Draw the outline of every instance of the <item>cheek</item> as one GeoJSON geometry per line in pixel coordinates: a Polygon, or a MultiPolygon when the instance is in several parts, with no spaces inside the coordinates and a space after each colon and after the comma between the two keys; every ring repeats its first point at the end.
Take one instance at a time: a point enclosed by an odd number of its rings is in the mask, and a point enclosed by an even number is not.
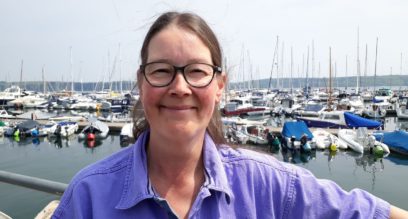
{"type": "Polygon", "coordinates": [[[211,93],[213,92],[209,93],[204,93],[202,97],[202,104],[204,104],[204,108],[205,106],[207,112],[212,112],[214,109],[214,107],[216,103],[216,98],[215,93],[211,93]]]}

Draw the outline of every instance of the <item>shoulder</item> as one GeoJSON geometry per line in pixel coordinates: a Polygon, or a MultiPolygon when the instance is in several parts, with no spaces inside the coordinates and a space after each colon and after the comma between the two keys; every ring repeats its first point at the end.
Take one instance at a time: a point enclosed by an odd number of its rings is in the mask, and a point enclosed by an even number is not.
{"type": "Polygon", "coordinates": [[[119,171],[128,166],[132,162],[133,150],[133,146],[126,148],[115,153],[84,168],[79,172],[75,176],[71,182],[71,184],[96,175],[104,175],[119,171]]]}
{"type": "Polygon", "coordinates": [[[219,153],[222,161],[225,165],[229,166],[238,165],[242,166],[243,165],[250,167],[254,167],[258,168],[261,167],[265,171],[269,170],[270,171],[275,171],[290,175],[290,176],[294,176],[298,174],[299,168],[294,165],[282,162],[277,159],[271,155],[255,151],[242,148],[234,149],[230,147],[222,144],[219,148],[219,153]]]}
{"type": "Polygon", "coordinates": [[[102,200],[99,200],[109,198],[116,201],[120,200],[120,194],[123,189],[124,181],[129,171],[128,170],[132,165],[133,150],[131,149],[135,146],[131,146],[120,151],[108,157],[86,167],[80,171],[74,176],[62,197],[59,206],[54,214],[54,218],[60,217],[64,213],[67,219],[71,213],[74,213],[74,209],[84,215],[90,212],[85,209],[90,202],[96,204],[102,200]]]}

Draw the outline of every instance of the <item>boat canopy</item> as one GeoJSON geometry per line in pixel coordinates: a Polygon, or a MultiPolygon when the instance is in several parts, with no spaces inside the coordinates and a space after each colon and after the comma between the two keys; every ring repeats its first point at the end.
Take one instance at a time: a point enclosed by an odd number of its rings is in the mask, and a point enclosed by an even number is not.
{"type": "Polygon", "coordinates": [[[26,120],[28,121],[24,121],[18,124],[17,123],[17,128],[21,130],[25,131],[38,127],[40,127],[40,125],[37,121],[31,120],[26,120]]]}
{"type": "Polygon", "coordinates": [[[407,155],[408,153],[408,133],[405,131],[399,130],[395,130],[397,131],[389,132],[373,133],[373,134],[376,138],[377,141],[381,141],[387,145],[391,148],[396,148],[400,150],[398,151],[405,151],[407,155]]]}
{"type": "Polygon", "coordinates": [[[378,121],[367,119],[354,114],[349,112],[344,112],[344,116],[346,124],[348,128],[353,128],[366,127],[370,129],[373,129],[381,127],[382,123],[378,121]]]}
{"type": "Polygon", "coordinates": [[[311,140],[313,138],[313,134],[312,134],[304,121],[287,121],[289,122],[285,122],[282,131],[282,136],[291,138],[289,137],[295,136],[296,138],[296,140],[300,140],[300,138],[304,135],[302,134],[306,134],[308,138],[308,140],[311,140]]]}

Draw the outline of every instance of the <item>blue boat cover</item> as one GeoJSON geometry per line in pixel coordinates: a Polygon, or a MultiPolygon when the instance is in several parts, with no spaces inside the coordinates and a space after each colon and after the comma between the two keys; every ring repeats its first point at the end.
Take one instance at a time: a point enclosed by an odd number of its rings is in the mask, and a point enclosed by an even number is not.
{"type": "Polygon", "coordinates": [[[373,134],[376,138],[377,141],[381,141],[391,148],[396,148],[400,150],[401,151],[406,151],[408,154],[408,133],[405,131],[399,130],[395,130],[397,131],[389,132],[374,132],[373,134]]]}
{"type": "Polygon", "coordinates": [[[287,121],[289,122],[285,122],[282,131],[282,136],[286,137],[290,137],[295,136],[297,141],[299,141],[303,134],[305,134],[308,136],[308,140],[310,140],[313,138],[313,134],[312,134],[304,121],[287,121]]]}
{"type": "Polygon", "coordinates": [[[381,122],[364,118],[349,112],[344,112],[345,121],[348,128],[352,128],[365,127],[372,129],[379,128],[382,124],[381,122]]]}
{"type": "Polygon", "coordinates": [[[380,103],[385,101],[383,100],[377,99],[374,97],[373,96],[372,102],[375,103],[380,103]]]}

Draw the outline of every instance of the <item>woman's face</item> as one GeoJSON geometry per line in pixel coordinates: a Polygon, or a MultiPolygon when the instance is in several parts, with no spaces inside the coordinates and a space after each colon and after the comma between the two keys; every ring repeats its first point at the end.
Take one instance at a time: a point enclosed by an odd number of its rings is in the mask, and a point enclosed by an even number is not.
{"type": "MultiPolygon", "coordinates": [[[[212,116],[215,105],[219,102],[224,84],[224,76],[215,76],[213,80],[207,87],[201,88],[195,88],[190,86],[185,80],[182,74],[179,71],[171,84],[165,87],[153,87],[143,78],[140,85],[140,89],[141,93],[140,98],[152,133],[172,138],[177,137],[192,137],[195,135],[202,135],[206,129],[212,116]]],[[[190,32],[174,26],[169,26],[154,36],[151,40],[148,47],[148,56],[147,63],[161,61],[177,66],[183,66],[194,63],[204,63],[213,64],[211,54],[209,50],[198,36],[190,32]]]]}

